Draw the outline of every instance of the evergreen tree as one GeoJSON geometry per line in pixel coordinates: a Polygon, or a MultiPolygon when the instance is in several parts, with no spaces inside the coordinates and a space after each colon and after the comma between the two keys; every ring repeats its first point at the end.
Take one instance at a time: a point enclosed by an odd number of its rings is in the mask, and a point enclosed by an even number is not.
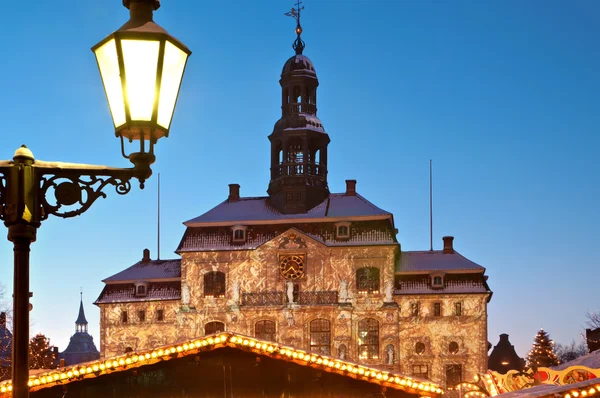
{"type": "Polygon", "coordinates": [[[50,340],[44,335],[40,333],[35,336],[30,340],[29,351],[29,369],[51,369],[55,367],[54,363],[56,359],[55,355],[53,351],[53,346],[50,345],[50,340]]]}
{"type": "Polygon", "coordinates": [[[531,368],[546,367],[550,367],[558,365],[560,363],[554,351],[554,342],[550,339],[549,334],[542,329],[535,336],[533,345],[527,357],[527,366],[531,368]]]}

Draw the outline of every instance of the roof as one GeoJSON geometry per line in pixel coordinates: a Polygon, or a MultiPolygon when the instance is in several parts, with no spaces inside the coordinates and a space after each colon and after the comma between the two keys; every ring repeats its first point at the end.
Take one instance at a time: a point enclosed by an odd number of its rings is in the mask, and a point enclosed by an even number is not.
{"type": "Polygon", "coordinates": [[[405,273],[396,276],[394,294],[406,295],[419,294],[455,294],[491,293],[483,274],[469,273],[460,274],[456,273],[447,274],[443,279],[443,285],[439,287],[432,286],[432,281],[430,276],[425,274],[413,274],[405,273]]]}
{"type": "Polygon", "coordinates": [[[148,262],[141,261],[126,269],[103,280],[106,283],[125,282],[148,281],[160,279],[172,279],[181,277],[181,268],[180,259],[174,259],[170,260],[151,260],[148,262]]]}
{"type": "Polygon", "coordinates": [[[272,223],[287,223],[295,221],[306,222],[319,222],[328,221],[332,222],[346,220],[385,218],[392,218],[392,214],[377,207],[360,195],[330,194],[330,196],[320,204],[305,213],[293,214],[283,214],[268,204],[268,197],[259,197],[241,198],[235,202],[226,200],[202,215],[183,223],[188,227],[213,226],[219,226],[242,224],[246,225],[272,223]]]}
{"type": "Polygon", "coordinates": [[[572,396],[592,396],[600,387],[600,377],[566,385],[543,384],[533,387],[501,394],[501,398],[520,398],[563,397],[567,395],[572,396]],[[592,392],[587,392],[591,389],[595,390],[592,392]],[[580,393],[585,390],[585,395],[580,393]],[[572,394],[576,391],[577,395],[572,394]]]}
{"type": "Polygon", "coordinates": [[[600,350],[584,355],[573,360],[556,366],[552,367],[552,369],[557,370],[563,370],[573,366],[583,366],[594,369],[600,369],[600,350]]]}
{"type": "Polygon", "coordinates": [[[85,316],[83,304],[82,300],[81,299],[80,305],[78,317],[76,321],[74,322],[78,325],[83,324],[87,325],[88,323],[85,316]]]}
{"type": "Polygon", "coordinates": [[[57,360],[64,359],[67,365],[72,365],[95,360],[100,358],[100,354],[93,341],[93,337],[86,332],[76,332],[71,338],[67,347],[63,352],[59,353],[57,360]]]}
{"type": "Polygon", "coordinates": [[[466,258],[456,251],[452,253],[445,253],[440,249],[435,251],[402,251],[396,266],[396,273],[408,273],[423,272],[440,271],[444,272],[461,271],[484,272],[485,268],[466,258]]]}
{"type": "Polygon", "coordinates": [[[355,222],[351,227],[352,231],[350,239],[336,239],[333,228],[324,228],[320,229],[307,226],[315,224],[279,224],[266,228],[262,226],[251,226],[247,228],[246,233],[247,239],[242,242],[232,242],[232,229],[221,227],[204,229],[198,228],[189,228],[184,235],[176,252],[214,251],[223,250],[253,250],[287,232],[293,230],[305,235],[326,246],[334,247],[338,246],[383,245],[396,245],[397,243],[390,228],[383,225],[376,225],[362,226],[363,222],[355,222]],[[308,230],[313,232],[304,232],[308,230]]]}
{"type": "Polygon", "coordinates": [[[164,300],[177,300],[181,299],[181,289],[180,282],[162,282],[158,283],[151,283],[148,287],[146,296],[139,296],[135,294],[135,285],[131,284],[107,284],[94,304],[101,304],[123,302],[140,302],[164,300]]]}
{"type": "Polygon", "coordinates": [[[6,327],[5,318],[5,312],[3,314],[4,323],[0,323],[0,367],[6,366],[11,363],[12,359],[12,334],[10,330],[6,327]]]}
{"type": "MultiPolygon", "coordinates": [[[[304,351],[293,347],[251,337],[226,332],[182,342],[177,342],[150,350],[140,351],[60,369],[40,372],[30,372],[30,391],[34,391],[102,376],[132,369],[149,366],[162,362],[187,357],[203,356],[212,351],[227,348],[288,362],[292,362],[298,365],[317,369],[323,372],[334,373],[350,378],[356,379],[421,396],[438,396],[444,392],[437,384],[423,379],[391,373],[386,370],[378,369],[335,358],[304,351]]],[[[9,392],[10,381],[0,382],[0,398],[9,392]]]]}

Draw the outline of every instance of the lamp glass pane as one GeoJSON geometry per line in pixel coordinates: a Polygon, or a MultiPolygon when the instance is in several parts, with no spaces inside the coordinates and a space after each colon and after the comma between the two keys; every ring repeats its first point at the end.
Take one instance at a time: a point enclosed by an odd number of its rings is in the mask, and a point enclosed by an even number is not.
{"type": "Polygon", "coordinates": [[[115,39],[112,39],[94,51],[95,53],[99,67],[104,86],[115,127],[121,126],[126,122],[124,102],[123,94],[119,69],[119,65],[115,39]]]}
{"type": "Polygon", "coordinates": [[[186,62],[188,55],[173,44],[168,41],[166,43],[161,85],[159,99],[157,123],[164,128],[169,129],[174,111],[179,90],[183,75],[186,62]]]}
{"type": "Polygon", "coordinates": [[[147,40],[122,40],[121,44],[125,69],[127,98],[129,106],[131,121],[150,121],[152,117],[156,93],[156,81],[159,51],[159,42],[147,40]]]}

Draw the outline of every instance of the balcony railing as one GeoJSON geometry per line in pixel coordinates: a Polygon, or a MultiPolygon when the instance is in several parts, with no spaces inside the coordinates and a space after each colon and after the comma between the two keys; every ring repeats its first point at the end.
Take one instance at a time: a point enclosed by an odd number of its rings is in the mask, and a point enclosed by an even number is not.
{"type": "Polygon", "coordinates": [[[244,306],[266,306],[281,305],[285,304],[286,300],[286,296],[284,292],[279,292],[275,291],[273,292],[247,293],[242,293],[242,300],[241,304],[244,306]]]}
{"type": "Polygon", "coordinates": [[[338,291],[317,291],[311,292],[305,291],[303,292],[299,292],[298,302],[302,305],[334,305],[338,303],[338,291]]]}
{"type": "Polygon", "coordinates": [[[312,104],[304,103],[290,103],[289,106],[289,110],[291,114],[296,114],[303,113],[308,114],[315,115],[317,110],[316,105],[312,104]]]}
{"type": "Polygon", "coordinates": [[[296,163],[282,163],[276,167],[273,171],[273,177],[275,178],[285,176],[305,175],[305,171],[307,172],[306,175],[311,176],[324,176],[326,173],[326,167],[321,165],[314,164],[296,163]]]}
{"type": "MultiPolygon", "coordinates": [[[[287,296],[285,292],[281,292],[273,291],[275,292],[242,293],[242,306],[274,306],[285,305],[287,302],[287,296]]],[[[338,304],[338,291],[314,291],[310,292],[302,291],[300,292],[294,292],[294,300],[296,304],[305,305],[334,305],[338,304]]]]}

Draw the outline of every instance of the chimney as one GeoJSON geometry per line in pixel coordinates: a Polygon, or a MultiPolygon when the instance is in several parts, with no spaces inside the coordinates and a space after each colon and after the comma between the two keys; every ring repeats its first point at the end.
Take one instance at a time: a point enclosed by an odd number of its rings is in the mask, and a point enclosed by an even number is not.
{"type": "Polygon", "coordinates": [[[454,237],[450,236],[445,236],[441,239],[443,239],[443,253],[449,254],[453,254],[454,253],[453,244],[454,237]]]}
{"type": "Polygon", "coordinates": [[[355,196],[356,194],[356,180],[346,180],[346,195],[349,196],[355,196]]]}
{"type": "Polygon", "coordinates": [[[5,312],[1,312],[0,315],[0,326],[6,326],[6,314],[5,312]]]}
{"type": "Polygon", "coordinates": [[[61,358],[59,361],[59,368],[64,368],[66,366],[66,362],[64,358],[61,358]]]}
{"type": "Polygon", "coordinates": [[[142,263],[149,263],[151,261],[150,256],[150,251],[149,249],[145,249],[144,248],[143,253],[142,263]]]}
{"type": "Polygon", "coordinates": [[[509,335],[507,334],[500,334],[500,342],[509,343],[509,335]]]}
{"type": "Polygon", "coordinates": [[[239,201],[240,197],[240,185],[238,184],[229,184],[229,194],[228,201],[230,202],[234,202],[239,201]]]}

